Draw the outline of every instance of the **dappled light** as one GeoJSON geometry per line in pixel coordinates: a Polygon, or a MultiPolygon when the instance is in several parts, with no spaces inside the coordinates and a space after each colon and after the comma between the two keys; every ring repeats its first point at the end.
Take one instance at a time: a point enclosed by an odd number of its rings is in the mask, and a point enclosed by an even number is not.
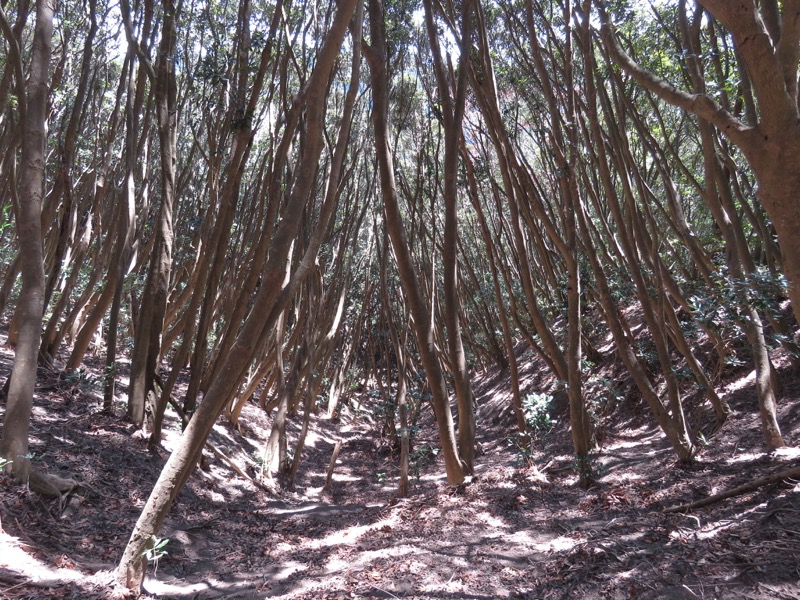
{"type": "Polygon", "coordinates": [[[800,1],[710,0],[302,0],[22,0],[0,4],[0,597],[9,600],[132,600],[136,598],[338,600],[345,598],[666,600],[800,598],[800,1]]]}

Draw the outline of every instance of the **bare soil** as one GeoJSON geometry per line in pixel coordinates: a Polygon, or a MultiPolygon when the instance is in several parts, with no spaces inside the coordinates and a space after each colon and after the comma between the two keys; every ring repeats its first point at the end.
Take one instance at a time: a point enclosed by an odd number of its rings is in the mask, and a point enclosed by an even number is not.
{"type": "MultiPolygon", "coordinates": [[[[446,486],[441,459],[419,450],[437,439],[429,409],[423,414],[410,497],[396,499],[398,456],[381,437],[373,413],[346,406],[338,420],[314,419],[295,491],[268,493],[236,474],[225,462],[209,452],[209,471],[198,470],[179,496],[161,533],[167,553],[152,565],[144,588],[151,598],[219,598],[538,598],[800,598],[800,482],[784,481],[687,513],[665,513],[664,508],[702,498],[800,463],[800,378],[787,366],[781,366],[780,421],[789,447],[769,454],[763,448],[752,373],[746,370],[731,375],[718,389],[736,412],[718,430],[708,426],[709,409],[699,397],[689,399],[687,411],[708,442],[695,464],[680,465],[642,403],[621,383],[617,395],[598,404],[597,484],[586,492],[576,485],[564,397],[555,392],[554,428],[537,433],[529,452],[516,445],[506,374],[491,370],[477,379],[479,452],[476,475],[458,489],[446,486]],[[343,442],[330,493],[321,490],[335,442],[343,442]]],[[[115,417],[100,414],[99,365],[77,378],[42,370],[38,381],[31,433],[31,451],[38,469],[78,479],[82,487],[67,500],[45,499],[4,479],[0,484],[0,598],[102,598],[119,596],[109,577],[164,462],[180,435],[176,420],[167,421],[163,452],[153,455],[125,418],[121,399],[115,417]]],[[[215,427],[211,442],[246,471],[254,475],[260,450],[269,433],[270,417],[252,403],[243,412],[241,432],[222,422],[215,427]]],[[[523,354],[526,392],[552,391],[552,383],[529,351],[523,354]]],[[[10,372],[11,352],[3,350],[0,381],[10,372]]],[[[296,437],[301,417],[290,420],[290,445],[296,437]]],[[[606,380],[622,376],[614,367],[606,367],[606,380]]]]}

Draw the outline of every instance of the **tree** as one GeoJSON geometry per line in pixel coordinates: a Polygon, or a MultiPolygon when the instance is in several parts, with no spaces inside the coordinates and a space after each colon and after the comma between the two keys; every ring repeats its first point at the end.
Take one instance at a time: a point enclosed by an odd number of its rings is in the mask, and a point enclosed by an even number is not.
{"type": "MultiPolygon", "coordinates": [[[[692,92],[683,91],[634,62],[621,47],[601,6],[604,39],[616,62],[638,82],[660,98],[698,116],[701,120],[707,162],[708,202],[713,209],[718,203],[716,188],[717,171],[709,126],[713,126],[743,152],[758,182],[760,198],[773,223],[781,248],[783,271],[789,280],[789,292],[795,317],[800,315],[800,214],[793,200],[800,186],[800,176],[796,173],[800,164],[800,133],[795,125],[800,121],[798,107],[798,66],[800,59],[800,2],[785,2],[780,10],[776,1],[761,2],[757,7],[755,0],[733,3],[710,0],[699,0],[694,22],[698,26],[704,9],[724,26],[732,38],[747,75],[746,81],[752,89],[742,90],[756,99],[756,111],[749,113],[750,123],[738,118],[726,107],[721,105],[706,92],[707,85],[695,55],[700,36],[694,35],[695,45],[688,48],[690,73],[693,83],[692,92]]],[[[763,427],[767,444],[772,448],[784,445],[776,417],[775,399],[770,380],[771,373],[760,316],[751,310],[746,328],[753,347],[757,371],[757,385],[763,427]]],[[[739,260],[748,272],[753,271],[748,250],[735,240],[736,231],[730,228],[730,217],[719,207],[717,221],[724,232],[728,232],[731,251],[738,257],[734,268],[739,271],[739,260]]],[[[682,0],[679,5],[680,19],[685,23],[686,1],[682,0]]],[[[684,24],[686,44],[693,43],[684,24]]]]}
{"type": "MultiPolygon", "coordinates": [[[[604,38],[617,63],[642,85],[664,100],[705,120],[714,126],[744,154],[758,182],[760,198],[775,228],[780,245],[784,272],[789,281],[789,289],[795,316],[800,315],[800,214],[793,199],[800,188],[800,134],[795,126],[800,119],[798,108],[798,67],[800,63],[800,2],[793,0],[779,4],[776,0],[731,2],[723,0],[698,0],[697,4],[720,23],[731,37],[747,76],[742,93],[753,96],[755,108],[741,119],[709,95],[705,89],[684,91],[637,64],[624,51],[613,34],[613,28],[600,3],[604,38]]],[[[681,1],[681,9],[686,10],[686,3],[681,1]]]]}
{"type": "Polygon", "coordinates": [[[475,401],[467,368],[460,321],[461,308],[458,291],[458,198],[457,181],[460,140],[463,134],[462,125],[466,102],[468,75],[467,64],[469,56],[467,49],[472,37],[472,23],[475,9],[471,0],[463,1],[461,9],[461,49],[457,79],[448,78],[443,61],[431,0],[424,0],[426,26],[430,44],[439,98],[441,119],[444,131],[443,198],[445,210],[442,257],[444,265],[444,318],[447,331],[447,344],[459,413],[458,441],[460,456],[468,473],[474,470],[475,421],[474,406],[475,401]]]}
{"type": "Polygon", "coordinates": [[[199,460],[203,446],[218,416],[222,412],[232,390],[238,386],[255,352],[256,347],[271,313],[279,313],[284,309],[277,302],[285,272],[288,257],[313,185],[323,142],[322,128],[328,81],[350,20],[355,11],[358,0],[347,0],[338,7],[334,19],[321,47],[319,57],[311,76],[296,100],[298,106],[301,101],[306,113],[305,144],[299,157],[291,192],[280,222],[271,240],[269,257],[262,274],[262,285],[254,300],[253,306],[219,372],[185,431],[178,446],[168,460],[135,526],[116,571],[116,578],[129,589],[140,590],[143,581],[146,564],[144,552],[160,529],[172,503],[199,460]]]}
{"type": "Polygon", "coordinates": [[[443,451],[448,482],[452,485],[458,485],[464,481],[464,472],[456,443],[454,427],[446,385],[434,342],[433,316],[426,307],[415,271],[398,204],[394,170],[388,135],[388,98],[389,94],[388,51],[386,36],[385,10],[382,0],[368,0],[371,42],[363,48],[370,68],[373,100],[372,119],[375,138],[375,146],[386,225],[412,318],[417,346],[431,390],[433,407],[443,451]]]}
{"type": "Polygon", "coordinates": [[[160,151],[161,183],[161,201],[154,233],[154,249],[152,253],[140,307],[131,366],[128,411],[129,416],[139,427],[144,419],[146,395],[154,391],[156,371],[161,349],[161,337],[169,292],[173,250],[173,215],[175,199],[176,173],[177,88],[174,59],[176,37],[177,5],[170,0],[163,2],[162,26],[157,61],[154,66],[133,35],[130,12],[127,0],[120,4],[128,42],[134,47],[154,88],[160,151]]]}
{"type": "Polygon", "coordinates": [[[19,40],[11,29],[4,12],[0,8],[0,24],[10,51],[8,57],[13,66],[22,134],[21,170],[15,206],[16,228],[19,241],[20,266],[22,274],[22,288],[17,309],[19,316],[19,335],[8,393],[0,455],[10,461],[12,470],[17,479],[27,483],[30,476],[30,459],[28,455],[28,436],[37,368],[45,292],[41,220],[44,186],[47,104],[49,89],[49,76],[54,10],[50,0],[37,0],[30,70],[26,87],[19,40]]]}

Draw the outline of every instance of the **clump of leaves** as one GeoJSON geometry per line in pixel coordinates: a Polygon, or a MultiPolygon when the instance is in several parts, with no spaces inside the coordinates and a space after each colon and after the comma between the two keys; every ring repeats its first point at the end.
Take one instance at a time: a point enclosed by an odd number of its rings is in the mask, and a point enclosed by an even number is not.
{"type": "Polygon", "coordinates": [[[788,283],[783,275],[773,273],[763,267],[743,277],[733,277],[725,266],[712,273],[713,285],[699,289],[689,298],[695,320],[712,329],[716,329],[725,324],[732,322],[742,324],[749,318],[744,310],[751,307],[772,320],[780,320],[780,301],[788,296],[788,283]]]}
{"type": "Polygon", "coordinates": [[[85,369],[80,368],[67,374],[64,378],[65,383],[73,387],[77,387],[86,392],[94,391],[102,381],[101,379],[85,369]]]}
{"type": "Polygon", "coordinates": [[[546,393],[533,393],[527,395],[522,401],[522,408],[528,430],[538,434],[543,434],[548,432],[555,424],[555,419],[551,417],[550,412],[553,399],[551,395],[546,393]]]}

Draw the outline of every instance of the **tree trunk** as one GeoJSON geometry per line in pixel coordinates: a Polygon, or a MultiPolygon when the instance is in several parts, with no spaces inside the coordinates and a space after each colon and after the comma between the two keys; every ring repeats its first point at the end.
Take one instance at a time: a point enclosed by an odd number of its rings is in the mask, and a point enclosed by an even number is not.
{"type": "Polygon", "coordinates": [[[343,0],[339,5],[332,25],[321,48],[317,64],[303,92],[306,103],[306,139],[295,175],[295,180],[283,217],[272,238],[270,256],[263,275],[263,282],[250,313],[229,353],[225,357],[224,363],[186,429],[177,448],[173,452],[162,471],[132,533],[116,571],[116,578],[129,589],[140,590],[143,582],[146,564],[143,552],[154,535],[159,532],[173,501],[191,473],[201,454],[206,440],[229,397],[230,389],[238,386],[251,360],[257,342],[261,339],[264,323],[274,307],[279,291],[287,258],[313,184],[322,147],[322,130],[327,83],[350,19],[354,12],[357,0],[343,0]]]}
{"type": "Polygon", "coordinates": [[[459,148],[459,141],[462,135],[462,122],[465,108],[468,74],[466,67],[469,55],[465,45],[472,38],[473,1],[466,0],[462,3],[461,16],[461,27],[462,51],[460,57],[459,74],[456,81],[448,81],[443,65],[431,0],[425,0],[424,4],[428,34],[442,109],[442,121],[444,130],[443,198],[445,205],[445,215],[442,256],[444,267],[444,320],[447,332],[447,344],[458,407],[458,450],[466,473],[471,474],[474,469],[475,426],[474,396],[467,368],[459,318],[461,310],[458,294],[458,194],[457,183],[459,148]],[[451,84],[456,89],[455,98],[451,97],[451,84]]]}
{"type": "Polygon", "coordinates": [[[28,452],[30,418],[37,372],[38,355],[44,306],[45,280],[43,265],[43,243],[41,223],[45,168],[45,155],[49,66],[51,53],[54,9],[50,0],[37,0],[30,73],[26,91],[22,74],[22,64],[17,40],[11,32],[4,14],[0,12],[3,32],[11,49],[8,59],[14,62],[18,93],[18,103],[23,131],[21,169],[18,192],[19,201],[16,212],[16,227],[19,240],[22,284],[17,311],[19,315],[19,334],[9,388],[0,449],[0,455],[10,461],[15,478],[27,483],[31,467],[28,452]]]}
{"type": "MultiPolygon", "coordinates": [[[[161,174],[161,203],[158,214],[158,220],[154,233],[155,239],[140,308],[131,362],[128,416],[139,427],[143,423],[147,393],[153,391],[158,359],[161,349],[161,337],[170,285],[173,239],[173,210],[175,198],[176,133],[177,123],[177,87],[175,75],[174,55],[176,39],[176,7],[171,0],[165,0],[163,15],[161,39],[158,51],[158,60],[155,66],[149,65],[149,58],[143,52],[138,55],[144,63],[155,91],[157,120],[159,137],[161,174]]],[[[129,21],[126,25],[126,34],[130,27],[129,21]]],[[[129,43],[134,42],[129,35],[129,43]]]]}
{"type": "Polygon", "coordinates": [[[386,224],[409,307],[411,312],[418,349],[430,387],[434,412],[438,427],[449,485],[458,485],[464,481],[464,472],[457,447],[453,422],[446,385],[435,347],[434,338],[433,316],[427,307],[419,286],[405,232],[397,198],[394,170],[388,135],[388,72],[384,6],[382,0],[368,0],[372,43],[370,47],[365,46],[365,56],[370,67],[373,99],[372,121],[375,134],[375,145],[386,224]]]}

